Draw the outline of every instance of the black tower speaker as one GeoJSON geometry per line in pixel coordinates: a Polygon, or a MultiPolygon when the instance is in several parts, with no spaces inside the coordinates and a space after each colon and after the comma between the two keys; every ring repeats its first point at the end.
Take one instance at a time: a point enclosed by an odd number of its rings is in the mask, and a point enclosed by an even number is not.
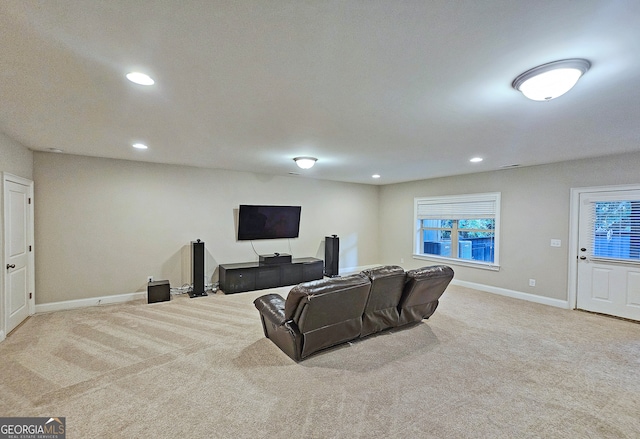
{"type": "Polygon", "coordinates": [[[325,237],[325,262],[324,275],[328,277],[338,277],[339,251],[339,238],[337,235],[333,235],[330,237],[325,237]]]}
{"type": "Polygon", "coordinates": [[[196,241],[191,241],[191,282],[193,287],[191,292],[188,293],[191,298],[197,297],[206,296],[204,278],[205,274],[204,261],[204,252],[205,248],[204,243],[199,239],[196,241]]]}

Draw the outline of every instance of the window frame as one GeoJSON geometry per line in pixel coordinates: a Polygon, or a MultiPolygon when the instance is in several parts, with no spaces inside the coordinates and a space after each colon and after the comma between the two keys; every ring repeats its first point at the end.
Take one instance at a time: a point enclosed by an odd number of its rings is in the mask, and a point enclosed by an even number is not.
{"type": "MultiPolygon", "coordinates": [[[[443,196],[423,197],[414,197],[413,233],[413,258],[421,260],[436,261],[438,262],[496,271],[500,270],[500,228],[501,192],[443,196]],[[494,232],[494,258],[493,262],[477,261],[455,257],[449,257],[424,253],[422,231],[423,231],[422,220],[419,215],[419,207],[431,205],[441,205],[445,204],[454,206],[457,211],[465,212],[465,206],[474,206],[474,202],[477,205],[489,203],[493,203],[494,208],[491,216],[482,215],[477,217],[478,219],[493,218],[495,227],[492,231],[494,232]]],[[[443,218],[438,219],[445,220],[459,220],[465,218],[443,218]]],[[[451,230],[455,229],[456,233],[462,229],[455,227],[451,230]]]]}

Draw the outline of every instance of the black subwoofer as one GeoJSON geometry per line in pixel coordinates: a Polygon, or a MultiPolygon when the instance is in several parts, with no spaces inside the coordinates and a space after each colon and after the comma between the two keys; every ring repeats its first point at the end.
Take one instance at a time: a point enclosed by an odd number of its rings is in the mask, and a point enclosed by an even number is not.
{"type": "Polygon", "coordinates": [[[162,280],[158,281],[153,281],[148,283],[148,303],[152,303],[170,300],[170,284],[168,280],[162,280]]]}
{"type": "Polygon", "coordinates": [[[204,243],[199,239],[196,241],[191,241],[191,276],[192,290],[189,294],[190,298],[197,297],[206,296],[204,279],[205,277],[205,269],[204,264],[205,248],[204,243]]]}
{"type": "Polygon", "coordinates": [[[338,277],[339,251],[339,238],[337,235],[333,235],[330,237],[325,237],[325,246],[324,275],[330,277],[338,277]]]}

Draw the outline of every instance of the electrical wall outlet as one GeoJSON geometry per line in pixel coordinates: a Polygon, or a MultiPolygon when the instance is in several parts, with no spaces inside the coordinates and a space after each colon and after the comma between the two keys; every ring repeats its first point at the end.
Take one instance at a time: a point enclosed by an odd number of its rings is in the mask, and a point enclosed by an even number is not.
{"type": "Polygon", "coordinates": [[[148,281],[149,282],[153,282],[153,276],[149,276],[147,277],[148,281]]]}
{"type": "Polygon", "coordinates": [[[550,244],[551,247],[561,247],[561,240],[559,239],[551,239],[550,244]]]}
{"type": "Polygon", "coordinates": [[[404,258],[400,258],[400,263],[404,263],[404,258]]]}
{"type": "Polygon", "coordinates": [[[534,279],[529,279],[529,286],[534,287],[536,286],[536,280],[534,279]]]}

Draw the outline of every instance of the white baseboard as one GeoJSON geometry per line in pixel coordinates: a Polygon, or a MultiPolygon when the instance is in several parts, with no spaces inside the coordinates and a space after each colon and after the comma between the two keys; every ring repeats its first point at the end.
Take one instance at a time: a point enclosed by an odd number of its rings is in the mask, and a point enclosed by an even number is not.
{"type": "Polygon", "coordinates": [[[138,292],[116,295],[97,297],[65,301],[40,304],[36,304],[35,309],[36,313],[41,313],[65,310],[110,304],[121,303],[146,298],[147,293],[143,291],[144,292],[138,292]]]}
{"type": "Polygon", "coordinates": [[[1,343],[4,339],[5,341],[6,336],[5,335],[4,330],[0,330],[0,341],[1,343]]]}
{"type": "Polygon", "coordinates": [[[478,290],[495,294],[537,303],[566,309],[571,309],[568,301],[560,300],[518,291],[501,288],[487,285],[453,279],[451,283],[455,285],[478,290]]]}

